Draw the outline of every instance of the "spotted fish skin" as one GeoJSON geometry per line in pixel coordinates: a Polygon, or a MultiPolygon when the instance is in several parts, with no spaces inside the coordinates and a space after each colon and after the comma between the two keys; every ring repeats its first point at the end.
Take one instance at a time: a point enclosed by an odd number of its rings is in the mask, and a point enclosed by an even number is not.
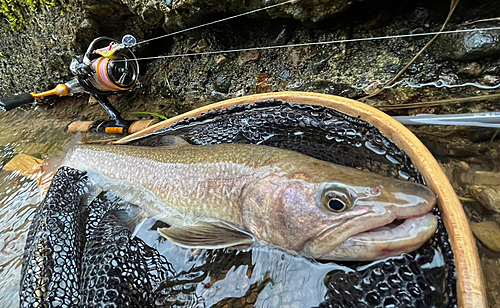
{"type": "Polygon", "coordinates": [[[308,257],[332,260],[372,260],[416,249],[431,236],[436,227],[435,218],[429,213],[436,203],[435,194],[423,185],[394,179],[322,161],[296,152],[259,145],[226,144],[207,146],[179,144],[174,146],[156,147],[82,145],[70,150],[63,164],[79,169],[86,170],[125,184],[144,188],[160,201],[149,205],[140,205],[149,218],[154,216],[176,228],[183,228],[173,235],[174,229],[169,227],[162,235],[182,246],[210,248],[210,244],[203,247],[203,240],[214,242],[213,248],[232,246],[239,242],[237,238],[232,244],[213,239],[214,234],[223,234],[224,230],[215,222],[221,222],[253,238],[308,257]],[[407,227],[398,229],[403,235],[384,230],[389,242],[380,241],[380,232],[375,231],[365,235],[367,231],[390,224],[394,219],[408,219],[407,227]],[[329,200],[331,193],[342,196],[338,198],[343,205],[340,211],[331,211],[329,200]],[[427,217],[412,224],[411,217],[427,217]],[[207,222],[202,229],[196,224],[201,221],[207,222]],[[206,229],[207,224],[214,223],[214,227],[206,229]],[[349,242],[348,248],[341,245],[349,242]]]}
{"type": "MultiPolygon", "coordinates": [[[[146,188],[150,191],[167,205],[184,215],[191,213],[198,217],[207,217],[220,220],[228,221],[240,228],[244,228],[240,198],[241,193],[249,183],[260,177],[264,177],[271,172],[274,166],[259,161],[262,157],[270,160],[278,158],[271,148],[263,147],[257,147],[251,151],[241,152],[235,156],[234,151],[240,147],[224,146],[203,147],[186,145],[182,146],[147,148],[142,147],[85,145],[80,146],[69,153],[66,158],[64,164],[82,170],[89,170],[103,175],[108,178],[119,180],[146,188]]],[[[149,208],[144,210],[151,211],[150,216],[161,215],[162,209],[149,208]]],[[[168,216],[163,219],[168,220],[168,216]]]]}

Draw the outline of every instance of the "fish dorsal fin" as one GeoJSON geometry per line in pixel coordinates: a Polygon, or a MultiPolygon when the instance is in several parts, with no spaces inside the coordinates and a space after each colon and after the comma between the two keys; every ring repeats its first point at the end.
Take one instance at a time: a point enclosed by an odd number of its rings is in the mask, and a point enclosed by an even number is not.
{"type": "Polygon", "coordinates": [[[176,227],[164,228],[158,229],[159,233],[173,243],[182,247],[189,248],[214,249],[233,247],[241,248],[251,246],[254,242],[253,237],[249,234],[239,230],[225,223],[213,222],[199,222],[194,226],[176,227]]]}
{"type": "Polygon", "coordinates": [[[189,144],[186,140],[179,136],[171,135],[166,135],[162,137],[161,138],[161,142],[163,146],[172,146],[189,145],[189,144]]]}

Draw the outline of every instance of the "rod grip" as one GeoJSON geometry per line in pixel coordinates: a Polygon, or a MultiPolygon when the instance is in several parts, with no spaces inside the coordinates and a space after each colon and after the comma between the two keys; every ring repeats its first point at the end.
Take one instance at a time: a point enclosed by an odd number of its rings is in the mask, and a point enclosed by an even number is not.
{"type": "Polygon", "coordinates": [[[20,106],[33,103],[35,100],[32,94],[28,93],[24,94],[22,94],[11,97],[4,97],[0,98],[0,109],[3,109],[4,111],[8,111],[16,108],[20,106]]]}
{"type": "Polygon", "coordinates": [[[150,126],[157,122],[156,118],[151,120],[125,121],[121,126],[114,121],[75,121],[67,125],[66,132],[96,132],[112,134],[123,134],[125,135],[137,132],[150,126]]]}
{"type": "Polygon", "coordinates": [[[67,132],[88,132],[94,123],[94,121],[74,121],[69,124],[68,123],[67,129],[66,127],[67,132]]]}

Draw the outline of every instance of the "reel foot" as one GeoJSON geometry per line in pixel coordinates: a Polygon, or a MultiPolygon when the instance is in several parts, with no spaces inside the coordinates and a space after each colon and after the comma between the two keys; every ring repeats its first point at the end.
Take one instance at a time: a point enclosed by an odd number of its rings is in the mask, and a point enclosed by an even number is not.
{"type": "Polygon", "coordinates": [[[67,127],[67,132],[92,132],[96,133],[119,134],[126,135],[134,133],[142,130],[157,123],[159,120],[154,119],[150,120],[124,121],[125,125],[122,126],[117,124],[114,120],[106,121],[75,121],[70,123],[67,127]]]}

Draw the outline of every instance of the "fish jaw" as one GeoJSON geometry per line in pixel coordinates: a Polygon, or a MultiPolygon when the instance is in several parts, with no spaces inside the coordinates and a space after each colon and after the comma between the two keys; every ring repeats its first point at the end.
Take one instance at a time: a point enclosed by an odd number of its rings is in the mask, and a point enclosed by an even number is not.
{"type": "MultiPolygon", "coordinates": [[[[332,250],[320,256],[315,256],[316,259],[341,261],[369,261],[378,260],[410,252],[419,248],[434,234],[437,227],[437,219],[433,214],[429,213],[420,217],[406,219],[403,223],[396,225],[391,224],[360,233],[349,238],[341,244],[337,246],[332,250]]],[[[325,236],[334,236],[336,234],[330,234],[325,236]]]]}

